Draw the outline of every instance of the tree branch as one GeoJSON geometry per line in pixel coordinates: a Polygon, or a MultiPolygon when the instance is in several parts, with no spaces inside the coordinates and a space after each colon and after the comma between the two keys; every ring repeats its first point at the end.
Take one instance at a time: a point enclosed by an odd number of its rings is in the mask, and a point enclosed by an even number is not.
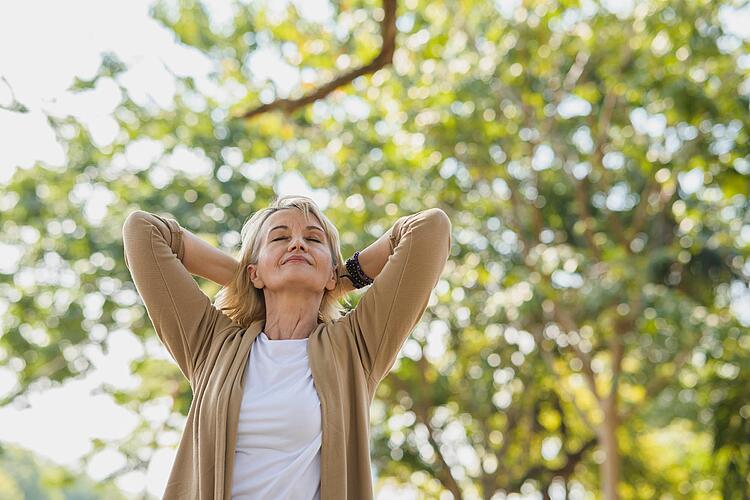
{"type": "Polygon", "coordinates": [[[543,465],[537,465],[529,469],[524,476],[509,485],[509,491],[518,491],[525,482],[530,479],[540,479],[544,476],[556,477],[561,476],[566,479],[572,474],[576,466],[582,459],[585,453],[597,444],[598,440],[595,436],[582,445],[577,451],[566,454],[566,458],[565,462],[561,467],[555,468],[550,468],[543,465]]]}
{"type": "MultiPolygon", "coordinates": [[[[658,184],[655,179],[655,175],[651,175],[640,195],[639,203],[635,211],[626,239],[630,243],[631,243],[644,226],[647,217],[650,195],[658,189],[658,184]]],[[[627,246],[629,253],[632,253],[629,243],[627,246]]]]}
{"type": "Polygon", "coordinates": [[[578,209],[582,216],[582,221],[584,225],[584,235],[590,250],[596,261],[601,261],[601,253],[598,246],[595,241],[592,228],[594,220],[590,212],[588,204],[588,176],[575,182],[575,196],[578,209]]]}
{"type": "Polygon", "coordinates": [[[624,335],[633,330],[637,318],[641,316],[643,307],[643,296],[639,294],[632,303],[626,317],[616,321],[612,339],[610,343],[610,351],[612,358],[612,385],[607,397],[614,398],[617,394],[622,368],[622,363],[625,352],[625,348],[622,339],[624,335]]]}
{"type": "Polygon", "coordinates": [[[456,500],[460,500],[463,498],[462,493],[457,483],[450,470],[450,466],[447,463],[434,436],[434,431],[429,421],[427,409],[426,407],[415,402],[414,408],[417,421],[421,421],[428,431],[428,441],[434,450],[441,466],[437,471],[438,478],[443,485],[451,492],[456,500]]]}
{"type": "MultiPolygon", "coordinates": [[[[0,408],[5,407],[15,402],[16,399],[25,395],[31,384],[44,378],[50,378],[57,372],[66,367],[68,363],[64,356],[60,353],[47,363],[35,371],[34,375],[23,383],[19,379],[19,388],[11,393],[4,396],[0,401],[0,408]]],[[[29,407],[28,402],[24,408],[29,407]]],[[[87,370],[83,373],[86,373],[90,370],[87,370]]],[[[93,366],[89,368],[94,369],[93,366]]]]}
{"type": "MultiPolygon", "coordinates": [[[[605,93],[598,119],[595,120],[593,113],[589,118],[594,144],[594,150],[592,156],[592,164],[598,169],[600,173],[606,173],[603,165],[604,147],[608,133],[609,128],[619,96],[616,92],[614,88],[609,88],[605,93]]],[[[613,211],[607,210],[607,216],[612,232],[615,236],[615,241],[622,245],[626,245],[630,242],[625,237],[620,219],[613,211]]],[[[632,49],[626,46],[626,52],[621,64],[617,68],[620,75],[624,69],[631,64],[633,57],[632,49]]]]}
{"type": "Polygon", "coordinates": [[[394,55],[397,28],[396,23],[396,16],[397,4],[396,0],[383,0],[384,17],[380,24],[383,43],[380,53],[368,64],[355,69],[342,75],[326,84],[297,99],[291,99],[281,98],[242,113],[235,117],[248,120],[261,114],[279,109],[288,115],[300,108],[325,97],[338,88],[348,84],[358,77],[366,74],[373,73],[391,63],[394,55]]]}
{"type": "MultiPolygon", "coordinates": [[[[434,436],[433,429],[429,421],[429,409],[427,401],[419,400],[413,397],[413,408],[417,421],[422,423],[428,429],[428,441],[434,450],[439,463],[438,466],[434,472],[436,477],[454,496],[456,500],[462,499],[462,493],[455,479],[452,475],[450,468],[446,461],[434,436]]],[[[389,382],[393,384],[397,389],[402,390],[408,394],[411,394],[405,382],[395,375],[388,378],[389,382]]],[[[423,378],[426,363],[424,356],[417,362],[422,364],[423,368],[417,371],[421,379],[420,382],[426,386],[430,386],[423,378]]]]}
{"type": "MultiPolygon", "coordinates": [[[[596,128],[593,132],[594,140],[594,150],[591,157],[593,166],[597,168],[600,173],[604,173],[605,171],[603,164],[604,149],[607,133],[611,119],[618,97],[611,88],[605,96],[601,111],[596,128]]],[[[615,240],[620,244],[626,244],[622,223],[616,213],[611,210],[606,210],[607,218],[611,228],[615,240]]],[[[592,126],[594,121],[592,114],[591,122],[592,126]]]]}

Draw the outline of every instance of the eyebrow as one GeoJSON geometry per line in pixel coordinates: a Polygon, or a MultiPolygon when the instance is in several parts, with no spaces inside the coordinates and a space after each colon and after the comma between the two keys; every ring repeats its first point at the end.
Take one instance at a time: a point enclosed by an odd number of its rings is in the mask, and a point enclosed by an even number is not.
{"type": "MultiPolygon", "coordinates": [[[[273,231],[277,229],[289,229],[289,227],[285,225],[278,225],[280,226],[276,226],[270,230],[269,229],[269,234],[273,231]]],[[[308,225],[305,229],[310,229],[317,230],[323,233],[323,231],[320,227],[312,225],[308,225]]]]}

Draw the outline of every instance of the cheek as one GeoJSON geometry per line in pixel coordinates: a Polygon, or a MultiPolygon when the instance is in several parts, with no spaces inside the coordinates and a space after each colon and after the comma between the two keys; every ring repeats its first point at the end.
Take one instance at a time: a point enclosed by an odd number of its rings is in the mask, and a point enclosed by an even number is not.
{"type": "Polygon", "coordinates": [[[272,266],[275,261],[280,259],[281,255],[278,248],[266,247],[261,254],[260,260],[267,265],[271,264],[272,266]]]}
{"type": "Polygon", "coordinates": [[[333,265],[332,261],[332,257],[330,253],[327,249],[320,249],[316,254],[316,258],[317,262],[325,266],[326,268],[333,265]]]}
{"type": "Polygon", "coordinates": [[[273,252],[268,249],[264,249],[259,256],[257,266],[259,274],[261,274],[266,278],[268,278],[270,270],[272,275],[272,271],[276,264],[274,260],[273,252]]]}

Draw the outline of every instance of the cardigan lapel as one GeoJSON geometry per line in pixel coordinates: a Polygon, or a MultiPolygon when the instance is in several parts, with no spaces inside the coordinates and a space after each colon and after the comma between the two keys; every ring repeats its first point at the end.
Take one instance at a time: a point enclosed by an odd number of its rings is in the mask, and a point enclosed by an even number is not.
{"type": "MultiPolygon", "coordinates": [[[[231,391],[227,405],[226,420],[226,431],[224,447],[224,459],[217,464],[215,481],[215,485],[222,485],[216,497],[231,500],[232,479],[240,410],[243,394],[244,376],[253,343],[264,327],[265,319],[261,318],[252,322],[248,328],[241,333],[240,347],[229,371],[227,382],[231,384],[231,391]]],[[[220,450],[216,456],[221,456],[220,450]]]]}
{"type": "Polygon", "coordinates": [[[346,498],[346,476],[340,472],[346,471],[346,455],[343,451],[346,444],[343,428],[345,417],[342,413],[340,404],[342,391],[340,386],[341,380],[338,374],[337,363],[330,324],[320,323],[309,338],[308,349],[309,362],[313,379],[321,404],[322,441],[321,446],[321,475],[320,496],[321,500],[329,500],[341,498],[346,498]]]}
{"type": "MultiPolygon", "coordinates": [[[[309,337],[308,348],[308,357],[314,384],[321,402],[322,441],[321,446],[321,500],[346,497],[346,484],[344,476],[336,477],[336,471],[346,470],[346,462],[344,454],[338,453],[345,445],[345,439],[342,431],[344,418],[340,407],[337,403],[341,398],[340,380],[338,377],[330,330],[326,323],[319,323],[309,337]]],[[[217,464],[215,485],[223,485],[216,497],[231,500],[231,487],[240,410],[243,394],[244,376],[252,345],[257,337],[264,328],[265,318],[253,321],[243,334],[240,347],[230,372],[236,374],[233,380],[227,410],[226,442],[224,444],[224,463],[217,464]]]]}

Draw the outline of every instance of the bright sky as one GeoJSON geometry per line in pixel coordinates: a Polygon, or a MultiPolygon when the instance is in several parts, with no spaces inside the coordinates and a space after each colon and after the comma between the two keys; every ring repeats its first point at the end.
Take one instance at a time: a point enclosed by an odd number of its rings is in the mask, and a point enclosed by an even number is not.
{"type": "MultiPolygon", "coordinates": [[[[0,2],[0,47],[14,47],[0,52],[0,106],[10,105],[13,96],[31,111],[24,114],[0,110],[0,187],[8,182],[18,168],[27,169],[40,162],[53,169],[65,169],[65,155],[46,119],[47,114],[58,117],[73,116],[89,130],[97,147],[109,145],[117,136],[120,128],[111,115],[123,98],[117,84],[122,85],[134,101],[145,107],[170,108],[176,89],[175,77],[193,76],[200,92],[227,104],[241,94],[241,89],[219,87],[207,77],[213,63],[198,51],[175,42],[175,37],[147,15],[152,0],[118,2],[111,0],[26,0],[17,2],[0,2]],[[129,68],[117,81],[101,78],[93,90],[77,94],[67,92],[75,77],[90,79],[95,75],[103,52],[114,52],[129,68]]],[[[31,394],[29,408],[0,408],[0,441],[17,443],[52,461],[86,473],[97,481],[123,464],[125,459],[114,446],[99,454],[84,472],[80,459],[89,449],[92,438],[116,441],[127,437],[139,420],[139,416],[118,406],[111,398],[96,391],[104,382],[124,389],[138,384],[127,367],[130,361],[144,356],[171,359],[163,346],[154,338],[144,345],[128,330],[107,331],[93,330],[92,340],[105,338],[110,352],[105,356],[98,347],[88,346],[84,351],[97,369],[84,379],[31,394]]],[[[125,492],[137,495],[145,491],[157,497],[162,495],[179,435],[161,432],[158,451],[152,456],[147,472],[132,472],[118,479],[118,486],[125,492]]],[[[280,60],[277,50],[268,48],[255,52],[251,66],[259,71],[253,76],[257,84],[271,78],[283,96],[308,76],[280,60]]],[[[173,171],[189,166],[185,173],[203,176],[211,168],[201,153],[182,147],[151,169],[153,182],[169,183],[173,171]]],[[[146,139],[132,141],[121,168],[146,168],[161,155],[160,145],[146,139]]],[[[70,196],[86,201],[84,213],[93,225],[104,218],[107,204],[113,201],[110,191],[81,188],[70,196]]],[[[303,16],[313,21],[328,24],[336,34],[346,32],[347,24],[330,22],[331,7],[326,0],[292,0],[303,16]]],[[[282,178],[277,188],[278,194],[303,193],[315,197],[324,209],[328,202],[326,191],[312,191],[299,174],[291,173],[282,178]]],[[[173,417],[171,398],[155,401],[141,414],[155,429],[173,417]]],[[[233,2],[226,0],[206,0],[214,27],[220,30],[233,13],[233,2]]],[[[739,35],[749,37],[750,9],[724,16],[726,23],[739,35]]],[[[571,96],[558,110],[564,118],[590,112],[590,104],[571,96]]],[[[9,272],[19,257],[14,249],[0,242],[0,272],[9,272]]],[[[649,131],[664,127],[658,118],[637,111],[632,121],[649,131]]],[[[733,288],[736,312],[750,311],[750,297],[745,289],[733,288]]],[[[0,368],[0,395],[12,390],[16,382],[12,369],[0,368]]],[[[679,178],[683,189],[694,190],[702,184],[702,174],[696,171],[679,178]]],[[[275,166],[271,160],[262,160],[247,174],[260,180],[275,166]]],[[[535,168],[546,168],[551,161],[551,150],[540,148],[534,158],[535,168]]],[[[100,298],[89,297],[85,304],[95,318],[100,298]]],[[[627,192],[613,194],[612,205],[626,203],[627,192]]],[[[273,11],[279,15],[287,2],[273,0],[273,11]]],[[[350,111],[363,113],[362,105],[352,98],[350,111]]],[[[395,489],[382,488],[382,498],[397,494],[395,489]]],[[[43,340],[45,332],[26,332],[43,340]]],[[[406,499],[410,493],[398,489],[398,495],[406,499]]],[[[198,110],[202,104],[199,99],[192,103],[198,110]]],[[[514,1],[497,3],[514,5],[514,1]]]]}

